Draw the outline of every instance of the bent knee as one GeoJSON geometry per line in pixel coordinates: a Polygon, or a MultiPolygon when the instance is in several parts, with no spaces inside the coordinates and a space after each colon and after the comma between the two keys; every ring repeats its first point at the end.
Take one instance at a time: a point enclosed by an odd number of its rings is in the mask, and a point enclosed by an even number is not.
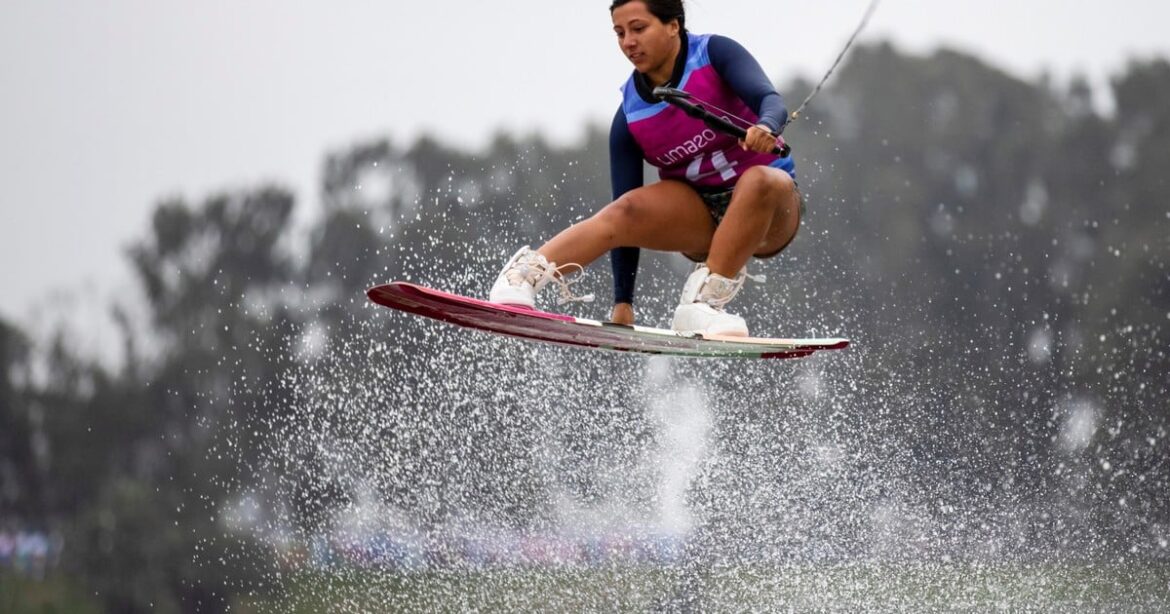
{"type": "Polygon", "coordinates": [[[620,244],[640,222],[643,217],[640,201],[636,195],[626,194],[604,207],[593,216],[590,221],[601,228],[607,238],[620,244]]]}
{"type": "Polygon", "coordinates": [[[741,191],[752,197],[755,202],[771,208],[784,208],[795,192],[795,183],[790,175],[781,170],[764,166],[755,166],[746,170],[736,186],[736,191],[741,191]]]}
{"type": "Polygon", "coordinates": [[[636,196],[629,194],[625,194],[601,209],[594,217],[599,220],[619,228],[634,223],[639,216],[640,207],[636,196]]]}
{"type": "Polygon", "coordinates": [[[744,172],[740,180],[740,183],[746,182],[751,185],[756,186],[762,189],[786,190],[790,190],[794,188],[795,183],[791,176],[785,171],[772,167],[759,165],[751,167],[744,172]]]}

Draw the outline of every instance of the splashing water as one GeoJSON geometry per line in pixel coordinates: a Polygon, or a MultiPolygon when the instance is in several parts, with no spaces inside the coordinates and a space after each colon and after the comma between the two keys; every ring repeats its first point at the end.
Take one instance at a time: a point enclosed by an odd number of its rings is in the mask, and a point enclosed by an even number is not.
{"type": "MultiPolygon", "coordinates": [[[[1009,314],[964,333],[965,304],[942,309],[933,302],[954,301],[954,285],[972,283],[966,273],[948,269],[939,279],[874,283],[874,270],[853,270],[831,255],[842,248],[813,226],[791,250],[765,265],[779,282],[740,298],[753,327],[781,335],[853,337],[851,350],[784,363],[650,358],[538,345],[466,331],[356,302],[341,306],[304,304],[303,323],[289,329],[279,378],[261,384],[260,406],[237,425],[235,439],[223,443],[241,458],[241,480],[223,484],[226,502],[218,509],[226,531],[253,539],[277,562],[248,606],[263,611],[426,611],[435,610],[574,611],[1151,610],[1170,601],[1170,526],[1148,521],[1164,484],[1155,477],[1166,458],[1167,432],[1157,423],[1125,424],[1118,399],[1146,402],[1158,392],[1135,387],[1131,397],[1096,393],[1095,381],[1064,379],[1087,342],[1074,322],[1009,314]],[[900,291],[930,283],[924,304],[908,303],[900,291]]],[[[470,241],[457,263],[434,256],[451,237],[426,236],[382,257],[394,262],[392,277],[480,296],[524,228],[470,241]]],[[[646,324],[664,326],[687,267],[683,262],[647,254],[640,277],[639,316],[646,324]]],[[[954,237],[962,210],[943,209],[928,225],[940,242],[954,237]]],[[[470,232],[471,222],[443,211],[443,227],[470,232]]],[[[1124,362],[1101,378],[1125,382],[1124,362]]],[[[1084,257],[1084,247],[1073,241],[1070,262],[1084,257]]]]}
{"type": "MultiPolygon", "coordinates": [[[[1083,509],[1052,507],[1052,493],[1086,488],[1073,472],[1056,483],[1027,483],[995,470],[1005,459],[993,451],[983,458],[955,454],[993,445],[973,440],[963,425],[984,419],[976,382],[941,382],[931,377],[929,364],[897,371],[874,364],[886,342],[869,337],[850,353],[779,364],[635,357],[515,342],[369,308],[360,310],[349,333],[338,336],[316,323],[288,337],[297,362],[271,390],[272,405],[250,426],[262,433],[257,454],[245,472],[253,481],[239,492],[233,527],[270,547],[283,570],[269,578],[284,600],[268,607],[362,611],[439,609],[798,609],[1068,607],[1155,603],[1166,596],[1165,568],[1143,566],[1124,556],[1098,572],[1085,562],[1112,557],[1122,537],[1095,529],[1083,509]]],[[[1073,401],[1058,416],[1054,463],[1066,468],[1082,462],[1097,430],[1098,413],[1089,401],[1073,401]]]]}

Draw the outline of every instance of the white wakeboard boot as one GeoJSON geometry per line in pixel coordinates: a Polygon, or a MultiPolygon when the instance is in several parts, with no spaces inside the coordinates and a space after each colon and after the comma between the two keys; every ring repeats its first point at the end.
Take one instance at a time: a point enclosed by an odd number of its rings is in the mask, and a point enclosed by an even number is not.
{"type": "MultiPolygon", "coordinates": [[[[524,246],[518,250],[506,264],[496,279],[489,293],[489,301],[493,303],[521,306],[534,309],[536,296],[549,282],[553,282],[560,287],[559,305],[574,301],[590,302],[594,299],[593,295],[575,296],[570,292],[570,285],[575,282],[566,281],[559,267],[536,251],[524,246]]],[[[564,265],[581,269],[578,264],[564,265]]]]}
{"type": "MultiPolygon", "coordinates": [[[[748,336],[749,332],[745,321],[742,317],[726,312],[723,307],[735,297],[748,277],[746,270],[741,270],[734,280],[710,272],[706,265],[698,265],[688,278],[673,317],[672,328],[675,332],[738,336],[748,336]]],[[[752,275],[753,279],[763,279],[752,275]]]]}

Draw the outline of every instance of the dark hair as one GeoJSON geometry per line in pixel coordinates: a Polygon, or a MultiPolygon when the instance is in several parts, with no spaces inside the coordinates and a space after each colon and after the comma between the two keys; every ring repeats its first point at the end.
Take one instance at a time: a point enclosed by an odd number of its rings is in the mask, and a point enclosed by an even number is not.
{"type": "MultiPolygon", "coordinates": [[[[664,24],[676,19],[678,20],[680,29],[685,31],[685,12],[683,0],[638,0],[644,2],[650,12],[664,24]]],[[[615,9],[628,3],[635,0],[614,0],[610,7],[611,15],[615,9]]]]}

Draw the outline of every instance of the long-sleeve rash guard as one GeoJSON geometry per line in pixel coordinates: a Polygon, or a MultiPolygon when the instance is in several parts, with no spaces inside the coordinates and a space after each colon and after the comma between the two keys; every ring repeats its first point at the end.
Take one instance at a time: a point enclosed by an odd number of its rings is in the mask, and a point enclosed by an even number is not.
{"type": "MultiPolygon", "coordinates": [[[[727,37],[712,34],[709,39],[707,51],[711,66],[732,91],[760,117],[758,121],[777,133],[785,125],[788,115],[783,99],[754,57],[742,45],[727,37]]],[[[631,132],[623,109],[620,105],[611,125],[610,142],[611,180],[614,200],[630,191],[643,186],[643,169],[644,153],[631,132]]],[[[640,250],[635,247],[621,247],[610,251],[615,289],[615,303],[632,303],[640,250]]],[[[669,85],[676,88],[683,76],[687,60],[688,40],[684,30],[681,41],[681,48],[669,85]]],[[[651,89],[643,80],[638,83],[640,92],[651,89]]],[[[641,76],[636,74],[634,78],[637,82],[641,76]]]]}

